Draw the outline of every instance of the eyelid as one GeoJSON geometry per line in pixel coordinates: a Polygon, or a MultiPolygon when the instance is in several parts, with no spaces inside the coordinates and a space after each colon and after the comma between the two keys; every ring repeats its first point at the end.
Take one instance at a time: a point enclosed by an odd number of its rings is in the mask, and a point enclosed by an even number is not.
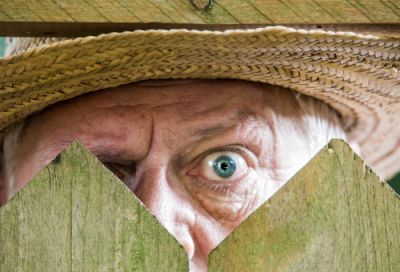
{"type": "Polygon", "coordinates": [[[217,182],[211,182],[204,178],[200,176],[199,176],[195,178],[196,180],[196,186],[199,186],[204,188],[207,190],[216,192],[221,194],[226,195],[236,190],[236,189],[240,184],[242,182],[243,178],[238,178],[227,183],[217,182]]]}
{"type": "Polygon", "coordinates": [[[189,164],[189,168],[184,172],[189,178],[191,184],[195,186],[201,186],[207,190],[217,192],[226,195],[231,191],[235,191],[241,187],[240,184],[245,180],[246,180],[251,171],[248,170],[246,174],[233,180],[226,182],[211,181],[206,178],[202,177],[199,173],[199,168],[202,161],[209,155],[216,152],[235,152],[242,156],[247,164],[248,169],[255,169],[258,164],[258,160],[256,156],[250,151],[241,145],[230,145],[228,146],[218,147],[206,151],[198,156],[189,164]]]}
{"type": "Polygon", "coordinates": [[[103,165],[112,172],[123,181],[124,181],[124,178],[128,178],[134,176],[136,172],[136,164],[134,163],[126,164],[122,164],[115,162],[108,162],[102,161],[103,165]],[[123,174],[123,178],[122,176],[123,174]]]}
{"type": "Polygon", "coordinates": [[[95,153],[96,157],[104,164],[107,163],[112,164],[116,164],[122,166],[128,167],[137,164],[137,161],[129,158],[127,158],[122,154],[119,153],[115,154],[107,152],[103,152],[101,153],[95,153]]]}
{"type": "Polygon", "coordinates": [[[258,164],[258,160],[254,153],[247,148],[243,145],[239,144],[235,144],[231,145],[213,148],[206,151],[195,157],[189,164],[189,168],[191,168],[195,165],[197,164],[210,154],[217,152],[233,152],[238,153],[244,157],[249,167],[254,168],[256,168],[258,164]]]}

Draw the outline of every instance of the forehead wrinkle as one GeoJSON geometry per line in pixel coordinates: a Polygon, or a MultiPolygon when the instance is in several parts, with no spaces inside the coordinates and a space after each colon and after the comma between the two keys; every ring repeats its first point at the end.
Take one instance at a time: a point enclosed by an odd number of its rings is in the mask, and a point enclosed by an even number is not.
{"type": "Polygon", "coordinates": [[[198,130],[193,134],[193,136],[202,138],[209,137],[222,134],[228,131],[241,126],[246,123],[252,121],[260,122],[269,126],[275,126],[270,122],[273,120],[266,120],[269,118],[266,118],[261,115],[251,111],[244,109],[240,110],[237,110],[234,116],[230,118],[224,123],[220,123],[212,127],[207,128],[198,130]]]}
{"type": "Polygon", "coordinates": [[[206,109],[203,108],[203,105],[199,104],[201,105],[192,104],[190,110],[191,111],[187,111],[182,115],[181,119],[184,121],[189,121],[195,119],[204,119],[208,115],[221,113],[223,115],[226,110],[227,109],[220,106],[222,105],[218,105],[210,107],[206,109]],[[196,110],[196,107],[201,108],[198,110],[196,110]]]}
{"type": "Polygon", "coordinates": [[[152,105],[149,103],[135,103],[135,101],[115,101],[111,100],[106,102],[110,104],[105,104],[104,101],[100,101],[102,102],[97,105],[97,104],[91,106],[91,108],[95,109],[104,110],[121,110],[121,109],[125,110],[129,110],[136,109],[134,110],[144,109],[149,107],[152,105]]]}
{"type": "Polygon", "coordinates": [[[125,149],[110,150],[106,150],[99,148],[97,148],[92,151],[100,161],[111,162],[115,162],[119,163],[135,161],[139,159],[139,158],[135,156],[125,149]]]}
{"type": "Polygon", "coordinates": [[[186,107],[188,107],[188,102],[189,104],[190,100],[187,101],[181,101],[177,102],[163,103],[162,102],[156,105],[150,106],[149,108],[150,110],[154,110],[156,111],[161,109],[162,110],[167,107],[175,108],[176,109],[180,109],[180,105],[183,108],[182,113],[188,112],[187,111],[186,107]]]}
{"type": "Polygon", "coordinates": [[[235,125],[234,124],[228,125],[219,124],[217,125],[209,128],[198,130],[193,134],[193,136],[202,138],[206,137],[210,137],[216,135],[221,134],[235,127],[235,125]]]}

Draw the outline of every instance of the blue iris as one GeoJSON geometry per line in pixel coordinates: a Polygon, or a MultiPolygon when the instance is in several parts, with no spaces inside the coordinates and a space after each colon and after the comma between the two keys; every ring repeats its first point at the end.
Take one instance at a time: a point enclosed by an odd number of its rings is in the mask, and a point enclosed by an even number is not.
{"type": "Polygon", "coordinates": [[[236,169],[236,164],[234,160],[231,157],[223,155],[219,157],[213,162],[213,168],[216,174],[222,178],[227,178],[231,177],[234,173],[236,169]]]}

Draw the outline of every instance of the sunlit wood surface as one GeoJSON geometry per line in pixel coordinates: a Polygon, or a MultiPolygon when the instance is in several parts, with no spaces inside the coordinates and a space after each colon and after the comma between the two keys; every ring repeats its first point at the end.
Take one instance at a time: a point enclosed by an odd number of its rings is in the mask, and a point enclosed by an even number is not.
{"type": "Polygon", "coordinates": [[[377,27],[377,24],[391,24],[385,28],[380,27],[380,31],[387,31],[396,32],[396,24],[400,23],[400,2],[395,0],[345,0],[248,0],[244,1],[230,0],[185,0],[167,1],[151,0],[147,1],[137,0],[124,1],[126,0],[56,1],[15,0],[11,1],[1,1],[0,10],[0,36],[30,36],[34,35],[55,36],[78,36],[116,31],[150,28],[174,28],[183,23],[186,27],[199,29],[216,27],[222,29],[226,28],[280,24],[317,24],[321,28],[325,24],[347,24],[349,29],[349,24],[375,24],[371,30],[377,27]]]}
{"type": "Polygon", "coordinates": [[[178,243],[156,220],[126,186],[113,175],[90,153],[76,143],[67,148],[61,155],[60,162],[51,164],[43,169],[30,183],[7,204],[0,209],[0,271],[29,271],[33,272],[80,271],[187,271],[188,265],[187,256],[184,250],[178,243]]]}
{"type": "MultiPolygon", "coordinates": [[[[377,177],[343,141],[335,140],[326,147],[277,193],[238,227],[210,256],[210,271],[394,271],[400,271],[399,257],[400,253],[400,198],[385,184],[380,182],[377,177]]],[[[92,155],[76,142],[62,153],[60,159],[43,169],[28,185],[0,210],[0,271],[187,271],[188,265],[184,250],[122,183],[114,176],[92,155]]]]}
{"type": "Polygon", "coordinates": [[[210,255],[210,271],[272,271],[276,272],[321,271],[400,271],[400,199],[388,185],[380,182],[378,178],[343,141],[334,140],[326,147],[277,193],[243,223],[210,255]]]}

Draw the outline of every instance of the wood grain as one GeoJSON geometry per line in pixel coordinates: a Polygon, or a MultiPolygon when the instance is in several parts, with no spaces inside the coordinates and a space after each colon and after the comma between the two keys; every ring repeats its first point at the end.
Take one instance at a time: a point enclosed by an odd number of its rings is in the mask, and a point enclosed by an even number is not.
{"type": "Polygon", "coordinates": [[[184,250],[178,243],[158,222],[146,209],[127,187],[112,174],[91,154],[78,143],[74,143],[61,153],[61,163],[48,165],[20,192],[7,204],[0,209],[0,271],[141,271],[187,271],[188,267],[187,255],[184,250]]]}
{"type": "Polygon", "coordinates": [[[212,0],[206,9],[199,9],[197,2],[209,2],[188,0],[166,1],[152,0],[146,1],[134,0],[130,1],[118,0],[67,1],[33,0],[15,0],[11,1],[2,1],[0,8],[0,21],[70,22],[137,22],[144,23],[148,22],[171,23],[246,23],[274,23],[278,24],[295,23],[395,23],[400,21],[400,5],[398,1],[388,0],[361,0],[357,1],[349,0],[246,0],[242,1],[230,0],[212,0]]]}
{"type": "Polygon", "coordinates": [[[400,253],[400,199],[388,185],[380,182],[378,178],[343,141],[334,140],[326,147],[277,193],[246,220],[210,255],[210,271],[327,271],[400,271],[400,262],[398,257],[400,253]]]}
{"type": "Polygon", "coordinates": [[[146,1],[134,0],[128,1],[124,0],[60,1],[12,0],[14,1],[1,1],[0,10],[0,35],[16,36],[37,35],[37,27],[42,28],[41,32],[52,32],[59,36],[66,29],[59,29],[43,30],[41,23],[49,23],[47,27],[54,23],[65,28],[70,32],[73,24],[79,24],[78,29],[82,27],[81,35],[85,35],[84,28],[87,23],[97,24],[97,28],[103,25],[104,29],[99,29],[103,34],[105,29],[114,28],[113,24],[125,24],[124,30],[130,30],[134,28],[145,28],[150,24],[199,24],[237,25],[244,24],[262,25],[281,24],[400,24],[400,5],[398,1],[390,0],[248,0],[241,1],[233,0],[214,0],[204,9],[198,8],[198,2],[208,2],[203,0],[186,0],[168,1],[152,0],[146,1]],[[23,32],[18,28],[22,22],[24,27],[23,32]]]}

